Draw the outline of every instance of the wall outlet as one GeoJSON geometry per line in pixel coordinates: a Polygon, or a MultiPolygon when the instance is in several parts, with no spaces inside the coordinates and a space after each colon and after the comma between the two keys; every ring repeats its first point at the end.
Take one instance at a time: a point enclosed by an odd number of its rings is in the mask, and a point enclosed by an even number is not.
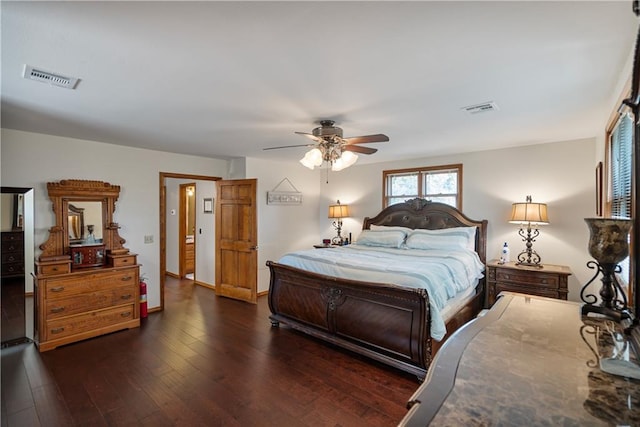
{"type": "Polygon", "coordinates": [[[144,238],[144,243],[147,244],[153,243],[153,235],[145,235],[144,238]]]}

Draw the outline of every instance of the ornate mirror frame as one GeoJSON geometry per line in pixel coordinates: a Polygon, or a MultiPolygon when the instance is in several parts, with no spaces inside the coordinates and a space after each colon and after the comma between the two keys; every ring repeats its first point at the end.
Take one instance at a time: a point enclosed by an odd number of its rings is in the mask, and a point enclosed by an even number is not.
{"type": "Polygon", "coordinates": [[[120,191],[120,187],[103,181],[75,180],[71,179],[47,183],[48,194],[51,201],[56,220],[56,224],[49,229],[49,239],[38,247],[42,250],[39,261],[49,261],[70,259],[68,213],[70,203],[82,201],[96,201],[102,203],[102,234],[106,252],[114,255],[125,254],[130,251],[122,245],[127,241],[118,235],[119,225],[113,221],[113,215],[120,191]]]}

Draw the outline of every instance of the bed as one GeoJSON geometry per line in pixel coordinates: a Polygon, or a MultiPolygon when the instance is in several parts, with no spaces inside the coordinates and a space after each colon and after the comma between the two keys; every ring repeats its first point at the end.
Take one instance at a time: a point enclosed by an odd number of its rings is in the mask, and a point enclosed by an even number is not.
{"type": "MultiPolygon", "coordinates": [[[[351,261],[348,254],[358,246],[362,247],[368,236],[393,236],[399,230],[405,230],[405,240],[399,250],[403,249],[411,235],[442,233],[442,237],[459,231],[474,229],[469,244],[483,270],[486,263],[487,220],[473,220],[451,206],[422,199],[415,199],[388,207],[372,218],[366,217],[363,223],[362,245],[343,248],[312,249],[317,255],[311,256],[309,251],[285,255],[278,262],[266,261],[271,273],[268,300],[271,313],[270,318],[273,328],[283,324],[312,336],[415,375],[422,381],[437,350],[454,331],[475,317],[485,305],[485,280],[483,274],[477,275],[466,292],[459,292],[451,301],[456,304],[451,308],[448,303],[436,311],[433,300],[426,289],[414,285],[410,282],[422,274],[411,273],[412,279],[401,278],[399,270],[384,271],[372,281],[361,271],[349,270],[359,265],[360,261],[351,261]],[[307,270],[303,263],[311,263],[315,257],[322,266],[316,272],[307,270]],[[436,331],[436,337],[431,334],[436,320],[441,320],[446,332],[436,331]],[[303,259],[302,267],[290,265],[289,258],[303,259]],[[332,266],[337,258],[344,260],[339,267],[332,266]]],[[[404,263],[380,260],[380,264],[393,265],[400,270],[404,263]]]]}

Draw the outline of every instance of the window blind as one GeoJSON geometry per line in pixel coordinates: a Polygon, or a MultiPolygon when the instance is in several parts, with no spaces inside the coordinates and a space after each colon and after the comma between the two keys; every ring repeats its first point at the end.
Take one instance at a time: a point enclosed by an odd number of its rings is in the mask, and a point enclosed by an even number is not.
{"type": "Polygon", "coordinates": [[[632,151],[633,127],[633,121],[629,114],[624,114],[620,119],[611,136],[611,217],[631,218],[631,213],[632,151]]]}

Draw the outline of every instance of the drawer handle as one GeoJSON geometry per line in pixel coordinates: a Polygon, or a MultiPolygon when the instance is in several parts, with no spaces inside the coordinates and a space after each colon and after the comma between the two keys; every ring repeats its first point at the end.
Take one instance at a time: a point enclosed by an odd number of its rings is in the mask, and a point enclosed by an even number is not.
{"type": "Polygon", "coordinates": [[[53,313],[59,313],[64,311],[65,309],[65,307],[55,307],[50,310],[53,313]]]}
{"type": "Polygon", "coordinates": [[[8,261],[12,262],[16,260],[16,258],[15,257],[11,255],[11,256],[8,257],[8,261]]]}
{"type": "Polygon", "coordinates": [[[58,286],[60,287],[56,287],[49,289],[53,292],[62,292],[64,290],[64,286],[58,286]]]}
{"type": "Polygon", "coordinates": [[[122,278],[121,277],[121,281],[128,281],[132,279],[132,276],[126,276],[122,278]]]}
{"type": "Polygon", "coordinates": [[[58,267],[54,267],[53,266],[52,271],[58,271],[58,267]]]}
{"type": "Polygon", "coordinates": [[[53,329],[51,331],[52,334],[55,334],[63,332],[65,328],[64,327],[61,327],[53,329]]]}
{"type": "Polygon", "coordinates": [[[504,277],[506,280],[510,279],[510,276],[507,274],[505,274],[504,277]]]}
{"type": "Polygon", "coordinates": [[[547,279],[542,279],[541,282],[541,284],[547,284],[547,279]]]}
{"type": "Polygon", "coordinates": [[[125,313],[121,313],[121,317],[129,317],[131,316],[131,312],[123,312],[125,313]]]}
{"type": "Polygon", "coordinates": [[[131,298],[133,296],[130,294],[126,294],[128,295],[123,295],[122,294],[121,299],[126,300],[131,298]]]}

